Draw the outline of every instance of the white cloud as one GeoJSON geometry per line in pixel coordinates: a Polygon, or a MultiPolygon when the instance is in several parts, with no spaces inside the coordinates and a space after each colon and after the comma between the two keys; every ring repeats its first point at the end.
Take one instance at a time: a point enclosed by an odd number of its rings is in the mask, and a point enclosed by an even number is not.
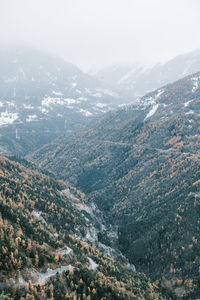
{"type": "Polygon", "coordinates": [[[199,16],[200,4],[198,0],[121,0],[46,0],[0,0],[0,38],[1,43],[27,42],[64,56],[68,60],[81,66],[90,66],[110,64],[118,61],[125,62],[129,61],[133,62],[137,61],[154,62],[167,59],[179,54],[200,47],[200,38],[199,34],[200,20],[199,16]]]}

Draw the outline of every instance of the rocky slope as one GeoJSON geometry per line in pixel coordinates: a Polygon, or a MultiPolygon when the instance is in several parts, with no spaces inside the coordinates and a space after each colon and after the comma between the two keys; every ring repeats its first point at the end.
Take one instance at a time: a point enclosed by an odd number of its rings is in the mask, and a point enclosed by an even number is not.
{"type": "Polygon", "coordinates": [[[148,67],[144,67],[140,65],[117,65],[105,68],[93,74],[95,77],[103,82],[105,82],[119,91],[128,97],[128,99],[136,100],[139,96],[143,96],[148,92],[155,89],[189,75],[199,71],[200,69],[200,50],[196,50],[176,57],[163,64],[158,64],[154,66],[148,67]]]}
{"type": "Polygon", "coordinates": [[[91,243],[87,241],[87,234],[91,231],[93,226],[88,218],[92,219],[86,199],[83,194],[74,189],[69,190],[69,186],[52,178],[50,174],[46,174],[31,164],[15,157],[10,158],[0,157],[0,233],[1,237],[0,242],[0,299],[7,299],[80,299],[156,299],[173,299],[173,294],[151,282],[145,275],[135,272],[121,260],[116,261],[112,258],[107,256],[91,243]],[[86,209],[88,213],[86,218],[86,209]]]}
{"type": "Polygon", "coordinates": [[[25,47],[19,48],[0,49],[0,63],[1,67],[0,74],[0,153],[9,154],[18,154],[23,155],[35,150],[63,133],[74,131],[88,123],[92,119],[118,106],[123,101],[119,94],[114,92],[105,84],[84,73],[75,66],[67,62],[62,59],[37,50],[25,47]]]}
{"type": "Polygon", "coordinates": [[[42,166],[53,171],[61,178],[69,180],[72,184],[87,194],[90,200],[96,203],[101,210],[110,217],[112,223],[118,226],[119,240],[123,253],[134,263],[137,269],[146,273],[154,279],[162,279],[164,285],[172,285],[178,296],[188,299],[190,293],[194,300],[198,293],[199,268],[200,262],[199,252],[200,194],[200,154],[199,139],[200,129],[199,125],[200,113],[200,73],[196,73],[172,84],[168,85],[145,96],[135,106],[129,106],[114,113],[109,114],[88,131],[67,137],[61,137],[39,151],[33,156],[34,160],[42,166]]]}

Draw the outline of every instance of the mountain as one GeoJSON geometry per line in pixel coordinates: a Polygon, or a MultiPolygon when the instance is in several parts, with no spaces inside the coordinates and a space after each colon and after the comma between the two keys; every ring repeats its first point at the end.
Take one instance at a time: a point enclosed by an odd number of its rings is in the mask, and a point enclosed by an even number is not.
{"type": "Polygon", "coordinates": [[[129,101],[131,97],[132,101],[146,94],[146,93],[182,78],[186,76],[194,73],[200,71],[200,49],[178,56],[167,62],[162,64],[159,63],[151,67],[145,67],[138,64],[132,65],[116,65],[101,69],[93,74],[96,78],[108,84],[116,89],[120,92],[127,96],[128,96],[129,101]]]}
{"type": "Polygon", "coordinates": [[[64,182],[56,181],[51,174],[42,171],[35,166],[22,159],[15,157],[8,158],[0,156],[0,185],[1,189],[0,206],[0,249],[0,299],[7,299],[98,299],[175,299],[170,291],[164,289],[151,281],[143,274],[137,273],[129,266],[106,255],[86,240],[91,224],[89,220],[90,215],[89,210],[86,218],[85,207],[89,208],[86,197],[78,191],[67,186],[64,182]]]}
{"type": "Polygon", "coordinates": [[[16,154],[23,155],[35,150],[63,133],[71,132],[83,127],[93,118],[108,111],[117,107],[122,103],[122,99],[117,93],[112,91],[106,84],[102,83],[88,75],[84,73],[75,66],[58,57],[27,47],[0,49],[0,88],[1,92],[0,101],[0,152],[6,154],[16,154]]]}
{"type": "Polygon", "coordinates": [[[106,115],[105,117],[97,121],[93,127],[69,137],[63,136],[36,152],[32,159],[44,168],[52,171],[60,178],[67,180],[74,186],[86,194],[90,201],[95,203],[104,214],[109,216],[110,222],[118,228],[118,241],[122,252],[135,265],[137,270],[144,272],[154,280],[161,280],[163,285],[172,286],[180,299],[197,299],[199,292],[199,271],[200,259],[199,255],[200,193],[200,145],[199,141],[200,99],[200,73],[196,73],[148,94],[140,99],[136,104],[106,115]]]}

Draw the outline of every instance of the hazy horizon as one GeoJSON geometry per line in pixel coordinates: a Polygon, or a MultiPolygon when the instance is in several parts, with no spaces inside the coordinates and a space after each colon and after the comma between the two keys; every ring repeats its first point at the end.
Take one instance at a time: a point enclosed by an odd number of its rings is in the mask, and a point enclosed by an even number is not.
{"type": "Polygon", "coordinates": [[[32,1],[34,0],[21,0],[15,1],[11,0],[3,1],[0,0],[0,46],[13,45],[30,45],[35,48],[55,54],[76,65],[83,70],[99,68],[117,64],[139,63],[145,65],[151,65],[160,62],[164,62],[174,57],[200,48],[200,38],[198,32],[200,25],[199,10],[200,12],[200,1],[196,0],[180,0],[163,2],[159,0],[108,0],[87,0],[83,1],[79,0],[60,0],[59,3],[54,0],[32,1]]]}

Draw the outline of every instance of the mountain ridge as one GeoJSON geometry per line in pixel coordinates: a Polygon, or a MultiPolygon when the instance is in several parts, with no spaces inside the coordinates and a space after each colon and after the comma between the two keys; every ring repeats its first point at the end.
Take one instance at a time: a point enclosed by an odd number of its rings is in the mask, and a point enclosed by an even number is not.
{"type": "Polygon", "coordinates": [[[123,66],[117,65],[108,67],[98,71],[94,76],[99,79],[110,84],[110,86],[114,86],[125,95],[130,97],[131,95],[133,101],[144,95],[152,90],[154,90],[168,84],[199,71],[200,69],[200,49],[196,49],[196,50],[183,54],[177,56],[163,63],[158,63],[152,66],[145,66],[138,64],[132,64],[123,66]]]}
{"type": "Polygon", "coordinates": [[[35,49],[25,48],[0,49],[0,62],[1,66],[0,77],[0,87],[1,91],[0,104],[0,151],[6,155],[24,155],[34,150],[65,132],[70,132],[75,131],[87,125],[91,120],[96,118],[107,111],[115,108],[122,103],[122,99],[120,95],[105,84],[83,72],[77,67],[54,55],[48,54],[35,49]]]}

